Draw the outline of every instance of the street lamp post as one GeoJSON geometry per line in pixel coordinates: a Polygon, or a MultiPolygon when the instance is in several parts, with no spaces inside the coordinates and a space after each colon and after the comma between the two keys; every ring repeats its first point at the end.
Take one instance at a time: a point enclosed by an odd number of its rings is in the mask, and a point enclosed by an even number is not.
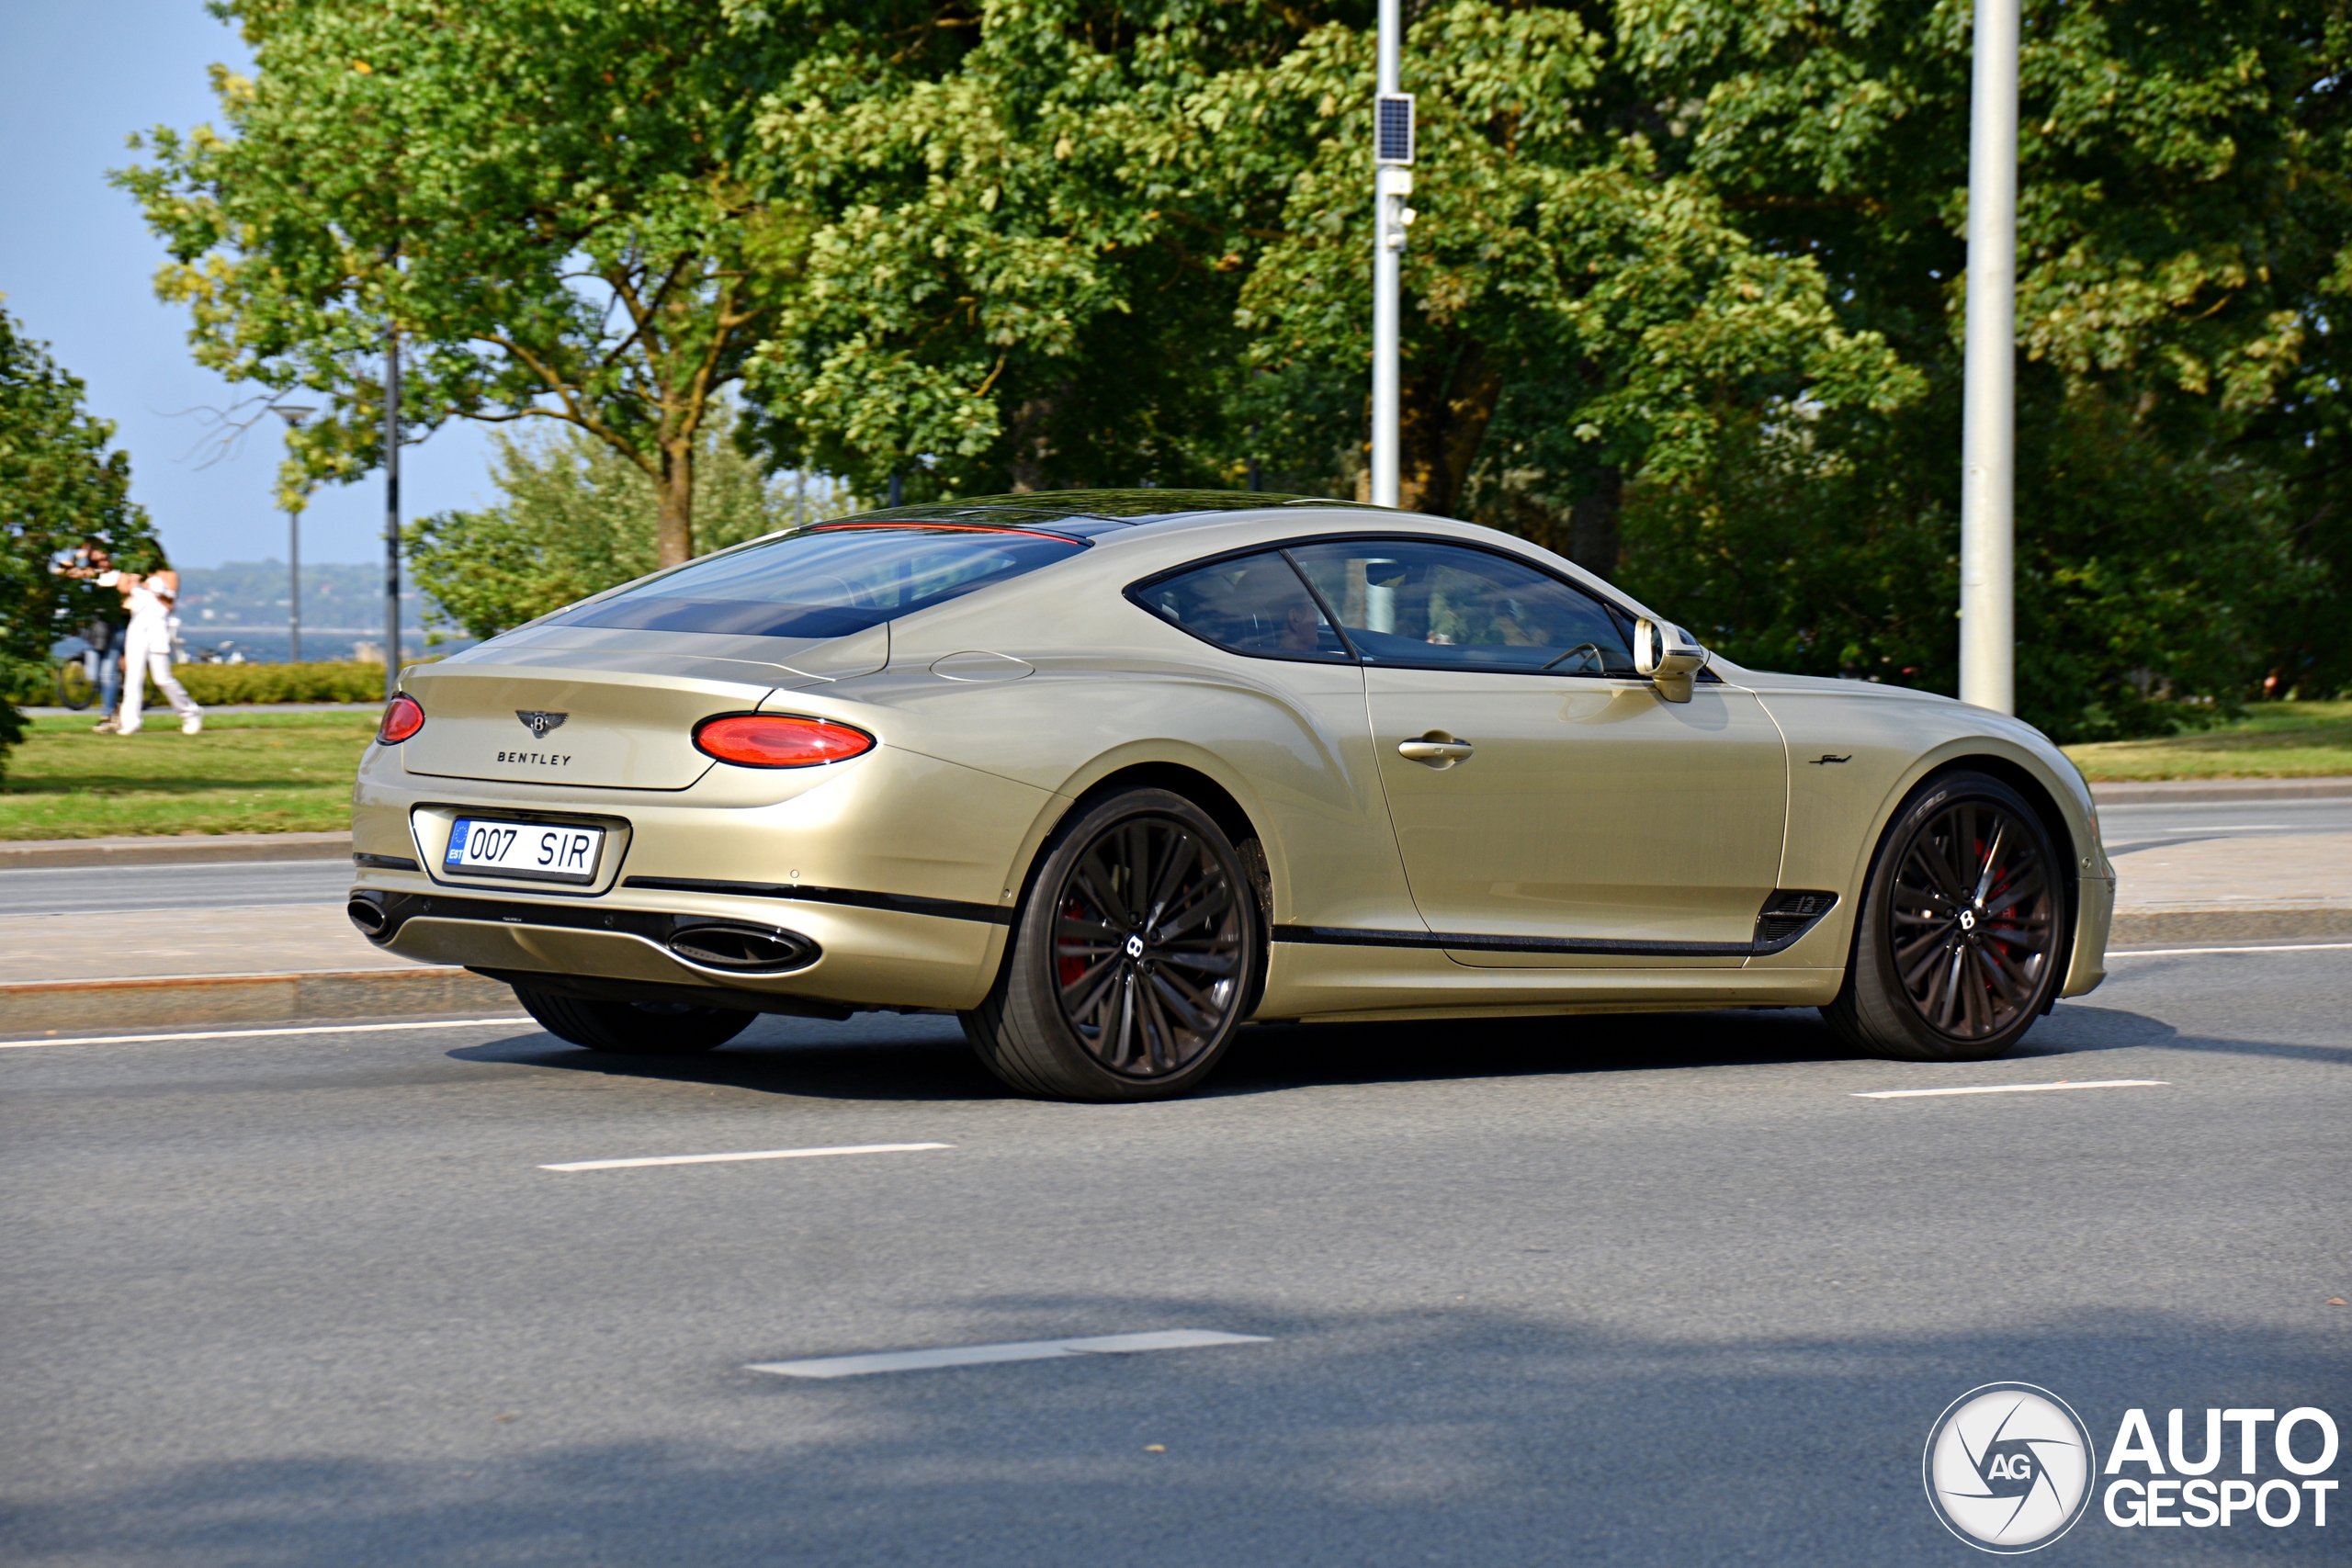
{"type": "Polygon", "coordinates": [[[401,575],[400,558],[401,532],[399,457],[400,436],[400,369],[397,328],[386,328],[385,403],[383,434],[386,478],[386,567],[384,696],[388,701],[397,694],[401,661],[401,575]]]}
{"type": "MultiPolygon", "coordinates": [[[[287,510],[289,548],[289,662],[302,662],[300,639],[299,509],[289,503],[287,510]]],[[[285,422],[290,434],[316,411],[312,406],[277,404],[276,411],[285,422]]]]}
{"type": "Polygon", "coordinates": [[[1962,701],[2004,713],[2015,712],[2014,557],[2015,316],[2019,35],[2019,0],[1976,0],[1974,25],[1964,346],[1963,490],[1962,512],[1960,695],[1962,701]]]}
{"type": "Polygon", "coordinates": [[[1398,58],[1402,29],[1399,0],[1380,0],[1378,13],[1374,191],[1375,197],[1370,496],[1373,504],[1393,507],[1399,502],[1399,271],[1407,228],[1415,216],[1404,202],[1413,189],[1414,105],[1412,96],[1398,91],[1398,58]]]}

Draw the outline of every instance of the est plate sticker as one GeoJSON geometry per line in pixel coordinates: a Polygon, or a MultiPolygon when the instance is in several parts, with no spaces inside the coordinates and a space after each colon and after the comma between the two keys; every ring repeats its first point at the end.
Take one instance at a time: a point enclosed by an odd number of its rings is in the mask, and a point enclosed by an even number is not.
{"type": "Polygon", "coordinates": [[[601,829],[460,818],[454,825],[443,865],[447,872],[587,883],[594,878],[606,829],[601,829]]]}

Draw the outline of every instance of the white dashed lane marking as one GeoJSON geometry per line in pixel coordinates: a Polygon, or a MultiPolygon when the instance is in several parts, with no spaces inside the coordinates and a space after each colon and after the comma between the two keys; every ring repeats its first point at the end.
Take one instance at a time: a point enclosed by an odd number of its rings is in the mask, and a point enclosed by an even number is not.
{"type": "Polygon", "coordinates": [[[1857,1092],[1850,1097],[1879,1100],[2120,1088],[2127,1087],[2170,1087],[2167,1080],[2123,1080],[2058,1081],[2052,1083],[1871,1091],[1857,1092]]]}
{"type": "Polygon", "coordinates": [[[1079,1355],[1119,1354],[1222,1345],[1269,1342],[1269,1337],[1185,1329],[1102,1337],[959,1347],[933,1349],[852,1355],[749,1365],[748,1370],[801,1378],[827,1379],[886,1372],[1051,1359],[1079,1355]]]}
{"type": "Polygon", "coordinates": [[[153,1043],[371,1032],[514,1025],[537,1026],[526,1016],[451,1021],[447,1020],[367,1024],[341,1024],[226,1031],[187,1032],[100,1037],[75,1037],[0,1042],[0,1049],[76,1044],[153,1043]]]}
{"type": "Polygon", "coordinates": [[[2224,953],[2257,953],[2352,950],[2352,942],[2300,944],[2197,948],[2166,950],[2131,950],[2109,951],[2106,956],[2110,959],[2146,956],[2172,956],[2224,953]]]}
{"type": "Polygon", "coordinates": [[[955,1145],[942,1143],[908,1143],[625,1158],[541,1165],[540,1169],[567,1172],[669,1166],[925,1151],[945,1149],[955,1145]]]}

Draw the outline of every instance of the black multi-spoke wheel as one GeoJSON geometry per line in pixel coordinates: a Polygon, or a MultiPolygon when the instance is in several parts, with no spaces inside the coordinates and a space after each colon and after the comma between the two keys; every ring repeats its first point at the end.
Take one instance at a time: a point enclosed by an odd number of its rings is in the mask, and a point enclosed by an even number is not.
{"type": "Polygon", "coordinates": [[[1851,965],[1840,998],[1824,1013],[1844,1037],[1881,1054],[1916,1061],[1982,1060],[2007,1052],[2050,1005],[2067,944],[2066,880],[2041,819],[2010,786],[1986,775],[1954,773],[1926,785],[1898,812],[1882,849],[1860,914],[1851,965]]]}
{"type": "Polygon", "coordinates": [[[1050,844],[1020,914],[1000,983],[983,1006],[964,1017],[967,1034],[989,1067],[1018,1089],[1058,1098],[1113,1100],[1162,1098],[1187,1090],[1212,1068],[1243,1017],[1262,962],[1263,942],[1250,881],[1239,855],[1213,820],[1184,798],[1160,790],[1136,790],[1083,807],[1050,844]]]}

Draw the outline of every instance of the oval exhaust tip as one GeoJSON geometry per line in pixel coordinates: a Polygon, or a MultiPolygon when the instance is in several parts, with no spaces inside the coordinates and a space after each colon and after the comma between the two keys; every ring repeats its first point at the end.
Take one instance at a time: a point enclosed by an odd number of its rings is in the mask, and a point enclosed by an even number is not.
{"type": "Polygon", "coordinates": [[[346,912],[353,924],[370,940],[381,940],[390,923],[386,912],[375,900],[354,896],[347,904],[346,912]]]}
{"type": "Polygon", "coordinates": [[[679,958],[701,967],[736,973],[775,973],[806,966],[820,954],[815,944],[797,934],[779,929],[725,923],[693,925],[675,931],[667,945],[679,958]]]}

